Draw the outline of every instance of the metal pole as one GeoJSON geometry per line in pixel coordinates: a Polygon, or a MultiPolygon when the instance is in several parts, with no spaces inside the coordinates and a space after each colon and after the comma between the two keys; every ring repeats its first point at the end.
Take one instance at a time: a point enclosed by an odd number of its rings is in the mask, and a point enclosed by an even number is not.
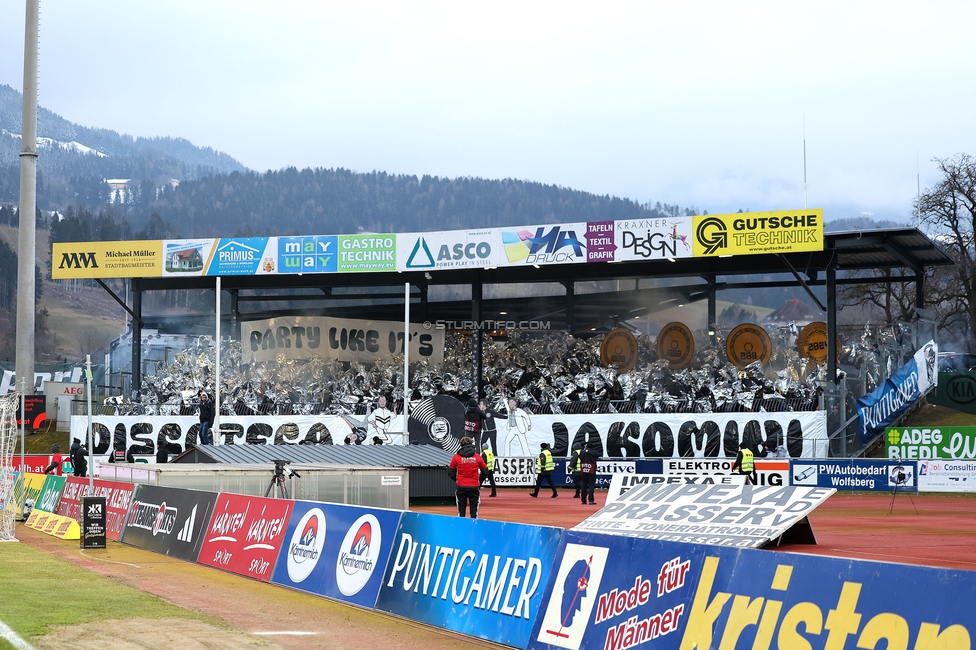
{"type": "Polygon", "coordinates": [[[16,335],[15,375],[33,381],[34,372],[35,288],[35,234],[37,151],[37,87],[39,0],[27,0],[26,5],[23,97],[22,116],[22,149],[20,155],[20,190],[16,335]]]}
{"type": "Polygon", "coordinates": [[[408,425],[410,392],[409,385],[409,357],[410,347],[409,343],[410,329],[410,305],[411,291],[410,284],[408,281],[405,285],[404,326],[404,356],[403,379],[403,436],[401,444],[405,445],[409,445],[409,436],[408,425]]]}
{"type": "Polygon", "coordinates": [[[88,475],[89,481],[89,495],[94,495],[93,482],[94,467],[92,453],[92,393],[91,384],[92,378],[90,354],[86,356],[86,368],[88,419],[87,437],[88,453],[89,457],[88,461],[89,467],[88,475]]]}
{"type": "Polygon", "coordinates": [[[20,424],[21,444],[21,452],[20,456],[21,462],[21,473],[25,473],[25,423],[26,419],[25,404],[25,379],[21,379],[21,420],[20,424]]]}
{"type": "Polygon", "coordinates": [[[215,338],[215,385],[214,389],[215,411],[213,430],[211,433],[211,438],[214,444],[218,444],[216,432],[220,432],[220,356],[221,334],[221,276],[216,276],[216,288],[215,311],[216,315],[215,338]]]}

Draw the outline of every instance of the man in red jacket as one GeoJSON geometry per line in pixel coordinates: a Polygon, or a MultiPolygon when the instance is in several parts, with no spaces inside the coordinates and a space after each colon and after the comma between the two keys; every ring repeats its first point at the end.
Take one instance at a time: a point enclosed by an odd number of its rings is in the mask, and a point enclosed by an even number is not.
{"type": "Polygon", "coordinates": [[[481,470],[487,469],[486,463],[477,452],[473,437],[462,437],[461,442],[461,447],[451,460],[448,471],[451,478],[457,483],[456,498],[460,517],[465,517],[467,506],[470,505],[470,515],[471,519],[477,519],[478,509],[480,501],[481,470]]]}

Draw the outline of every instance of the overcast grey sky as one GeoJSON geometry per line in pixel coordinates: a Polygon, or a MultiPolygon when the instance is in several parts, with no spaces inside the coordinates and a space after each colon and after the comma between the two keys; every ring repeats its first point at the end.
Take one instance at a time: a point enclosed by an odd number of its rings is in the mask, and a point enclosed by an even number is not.
{"type": "MultiPolygon", "coordinates": [[[[42,0],[39,103],[72,121],[141,136],[176,136],[224,151],[256,171],[290,166],[340,167],[421,175],[513,177],[636,199],[669,202],[713,212],[794,208],[803,206],[803,135],[806,131],[809,206],[825,208],[827,220],[867,213],[907,221],[916,189],[916,159],[923,188],[937,179],[931,158],[976,151],[975,2],[530,2],[335,2],[182,0],[154,3],[125,0],[42,0]]],[[[0,4],[0,82],[22,89],[24,1],[8,0],[0,4]]]]}

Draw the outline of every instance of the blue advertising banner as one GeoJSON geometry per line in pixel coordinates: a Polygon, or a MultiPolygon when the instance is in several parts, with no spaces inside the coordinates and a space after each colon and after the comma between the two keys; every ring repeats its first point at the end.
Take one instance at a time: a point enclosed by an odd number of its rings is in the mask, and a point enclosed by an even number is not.
{"type": "Polygon", "coordinates": [[[976,630],[976,615],[969,598],[946,598],[947,588],[958,594],[976,593],[976,573],[795,554],[664,542],[566,531],[527,648],[542,650],[551,648],[617,650],[640,647],[660,649],[752,648],[758,650],[774,648],[970,648],[971,633],[976,630]]]}
{"type": "Polygon", "coordinates": [[[271,581],[281,585],[370,608],[375,605],[401,514],[399,511],[301,501],[296,500],[285,536],[286,544],[278,559],[271,581]]]}
{"type": "MultiPolygon", "coordinates": [[[[663,470],[663,458],[628,458],[603,458],[598,461],[597,470],[596,486],[608,488],[614,474],[661,474],[663,470]]],[[[552,475],[554,483],[558,486],[573,486],[573,478],[572,473],[568,466],[571,461],[567,460],[557,460],[552,475]]]]}
{"type": "Polygon", "coordinates": [[[915,461],[884,460],[853,459],[853,460],[796,461],[790,462],[790,486],[829,487],[841,490],[891,491],[895,489],[915,491],[917,487],[917,469],[915,461]]]}
{"type": "Polygon", "coordinates": [[[273,271],[274,253],[270,248],[271,240],[265,237],[254,237],[250,238],[222,238],[218,239],[206,275],[213,276],[254,275],[273,271]],[[272,269],[265,268],[269,262],[272,269]]]}
{"type": "Polygon", "coordinates": [[[336,235],[322,235],[318,236],[278,237],[277,242],[278,267],[276,271],[280,274],[291,273],[336,273],[338,268],[337,263],[338,240],[336,235]]]}
{"type": "Polygon", "coordinates": [[[876,435],[880,434],[903,414],[937,382],[936,367],[938,348],[934,341],[929,340],[911,359],[871,392],[857,400],[858,421],[861,440],[866,444],[876,435]]]}
{"type": "Polygon", "coordinates": [[[404,512],[402,516],[376,608],[414,620],[473,636],[520,648],[525,647],[542,600],[542,591],[549,578],[552,562],[562,531],[554,528],[404,512]]]}

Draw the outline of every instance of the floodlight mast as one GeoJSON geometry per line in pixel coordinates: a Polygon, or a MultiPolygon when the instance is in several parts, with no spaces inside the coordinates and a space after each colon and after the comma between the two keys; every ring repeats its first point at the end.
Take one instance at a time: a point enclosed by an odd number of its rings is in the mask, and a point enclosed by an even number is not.
{"type": "Polygon", "coordinates": [[[37,87],[39,0],[26,0],[24,73],[20,163],[20,185],[18,267],[15,373],[18,379],[25,379],[24,388],[34,392],[35,268],[35,229],[37,150],[37,87]]]}

